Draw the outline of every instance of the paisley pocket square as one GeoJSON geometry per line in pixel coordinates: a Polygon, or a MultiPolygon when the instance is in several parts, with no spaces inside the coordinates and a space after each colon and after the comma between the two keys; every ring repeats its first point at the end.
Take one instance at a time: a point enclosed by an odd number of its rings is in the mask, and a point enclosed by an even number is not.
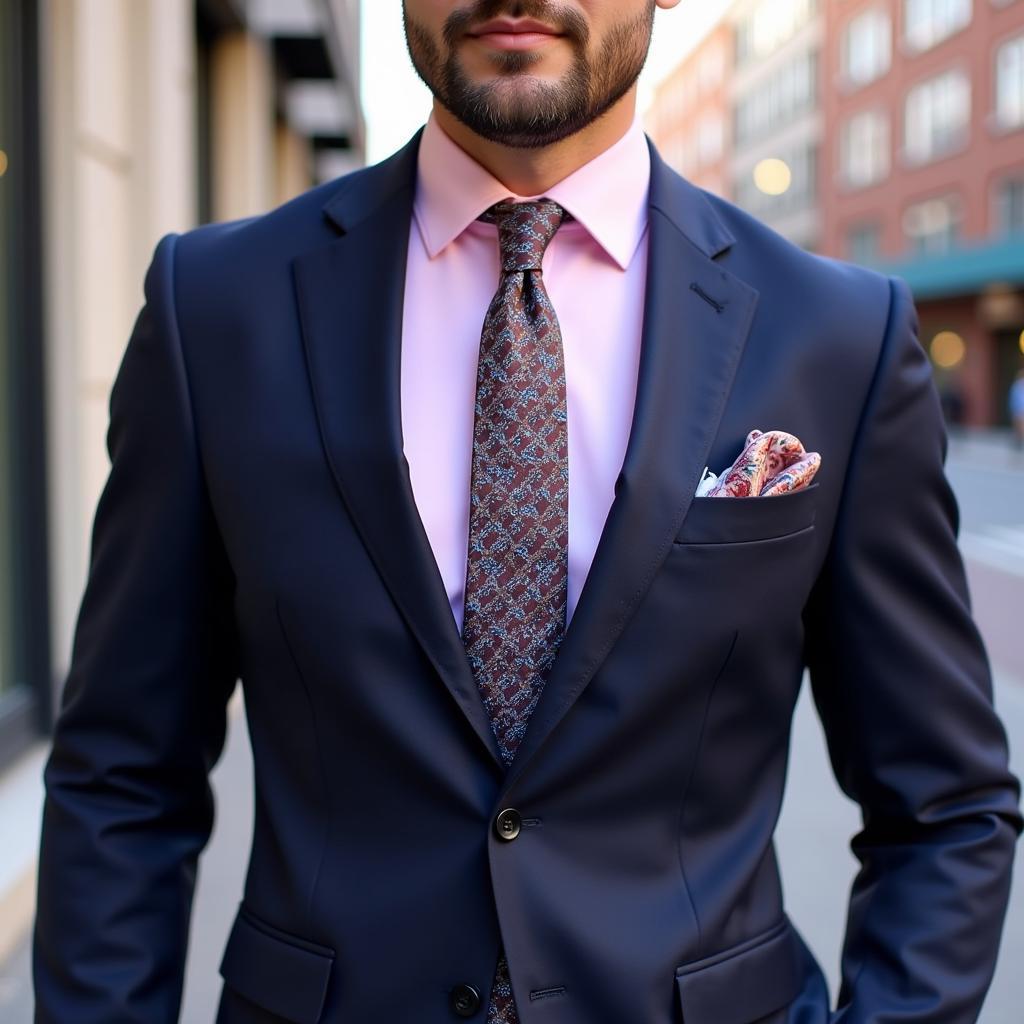
{"type": "Polygon", "coordinates": [[[697,488],[696,496],[729,497],[773,496],[801,489],[809,485],[820,465],[820,454],[806,451],[801,443],[794,435],[778,430],[763,432],[755,429],[748,434],[742,451],[732,466],[718,476],[706,470],[697,488]]]}

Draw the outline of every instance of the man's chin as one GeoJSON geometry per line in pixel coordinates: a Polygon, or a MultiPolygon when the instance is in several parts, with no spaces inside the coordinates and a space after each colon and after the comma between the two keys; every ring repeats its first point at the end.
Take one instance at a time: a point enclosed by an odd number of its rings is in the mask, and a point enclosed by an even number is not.
{"type": "Polygon", "coordinates": [[[476,93],[485,104],[504,120],[516,122],[526,122],[532,120],[554,105],[552,101],[558,94],[557,84],[546,80],[531,78],[524,80],[511,81],[504,79],[486,83],[476,93]]]}
{"type": "Polygon", "coordinates": [[[497,112],[498,116],[479,117],[462,110],[445,107],[455,119],[479,137],[512,149],[538,149],[557,143],[579,130],[579,126],[563,119],[552,122],[533,117],[530,111],[517,110],[508,112],[511,116],[500,116],[505,112],[497,112]]]}

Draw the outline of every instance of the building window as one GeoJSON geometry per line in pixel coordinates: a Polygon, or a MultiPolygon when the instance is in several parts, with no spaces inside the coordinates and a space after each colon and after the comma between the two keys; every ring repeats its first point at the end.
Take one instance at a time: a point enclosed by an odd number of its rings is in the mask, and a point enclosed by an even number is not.
{"type": "Polygon", "coordinates": [[[993,220],[994,234],[1002,236],[1014,236],[1024,234],[1024,174],[1002,179],[995,184],[993,199],[993,220]]]}
{"type": "Polygon", "coordinates": [[[803,53],[786,63],[768,76],[738,101],[735,110],[736,141],[743,144],[771,134],[813,108],[817,100],[817,78],[818,56],[814,51],[803,53]]]}
{"type": "Polygon", "coordinates": [[[888,175],[890,167],[889,144],[889,122],[886,113],[875,110],[866,110],[852,116],[844,123],[840,137],[840,165],[843,183],[851,188],[862,188],[876,183],[888,175]]]}
{"type": "Polygon", "coordinates": [[[962,214],[962,205],[957,195],[930,198],[907,207],[903,213],[902,224],[911,254],[918,256],[942,254],[951,250],[959,237],[959,227],[962,214]]]}
{"type": "Polygon", "coordinates": [[[870,263],[877,259],[880,253],[881,233],[881,225],[873,221],[854,225],[847,230],[845,238],[845,246],[847,258],[851,261],[858,263],[870,263]]]}
{"type": "Polygon", "coordinates": [[[888,12],[880,8],[870,8],[851,18],[843,34],[841,48],[841,66],[843,78],[849,85],[860,86],[868,83],[888,72],[891,62],[891,20],[888,12]]]}
{"type": "Polygon", "coordinates": [[[904,39],[909,49],[918,52],[929,49],[969,24],[972,16],[972,0],[904,0],[904,39]]]}
{"type": "Polygon", "coordinates": [[[962,148],[967,142],[970,114],[970,81],[967,73],[958,68],[948,70],[914,86],[907,93],[904,112],[904,158],[913,164],[928,162],[962,148]]]}
{"type": "Polygon", "coordinates": [[[42,355],[40,351],[39,236],[40,171],[38,129],[37,4],[31,0],[16,4],[0,4],[0,768],[27,746],[50,717],[46,576],[45,449],[42,433],[42,355]]]}
{"type": "Polygon", "coordinates": [[[996,52],[995,67],[995,117],[997,126],[1001,129],[1010,129],[1024,126],[1024,33],[1000,45],[996,52]]]}

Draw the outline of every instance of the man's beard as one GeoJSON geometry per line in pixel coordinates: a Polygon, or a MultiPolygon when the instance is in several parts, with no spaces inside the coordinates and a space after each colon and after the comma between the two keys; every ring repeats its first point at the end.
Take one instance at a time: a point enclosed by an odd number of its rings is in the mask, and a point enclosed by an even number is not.
{"type": "Polygon", "coordinates": [[[645,63],[653,29],[655,9],[654,0],[640,16],[612,28],[593,61],[588,60],[589,25],[575,9],[561,9],[548,0],[479,0],[448,15],[443,28],[445,55],[426,29],[410,17],[403,2],[407,46],[415,69],[436,98],[450,113],[475,133],[491,141],[517,148],[537,148],[550,145],[578,132],[605,113],[633,86],[645,63]],[[499,79],[479,86],[468,80],[456,52],[456,45],[468,28],[502,16],[537,18],[557,29],[572,46],[575,56],[567,73],[556,83],[522,80],[538,54],[526,51],[507,51],[497,57],[499,79]]]}

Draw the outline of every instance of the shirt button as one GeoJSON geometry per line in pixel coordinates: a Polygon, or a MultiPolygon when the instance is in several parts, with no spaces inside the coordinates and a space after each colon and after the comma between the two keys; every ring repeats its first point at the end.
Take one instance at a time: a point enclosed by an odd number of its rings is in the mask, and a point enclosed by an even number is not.
{"type": "Polygon", "coordinates": [[[467,984],[458,984],[451,990],[450,999],[451,1008],[458,1016],[465,1017],[473,1016],[480,1007],[481,1003],[480,993],[472,986],[467,984]]]}
{"type": "Polygon", "coordinates": [[[516,809],[510,807],[502,810],[496,817],[495,824],[497,835],[504,840],[512,840],[519,834],[521,825],[521,815],[516,809]]]}

